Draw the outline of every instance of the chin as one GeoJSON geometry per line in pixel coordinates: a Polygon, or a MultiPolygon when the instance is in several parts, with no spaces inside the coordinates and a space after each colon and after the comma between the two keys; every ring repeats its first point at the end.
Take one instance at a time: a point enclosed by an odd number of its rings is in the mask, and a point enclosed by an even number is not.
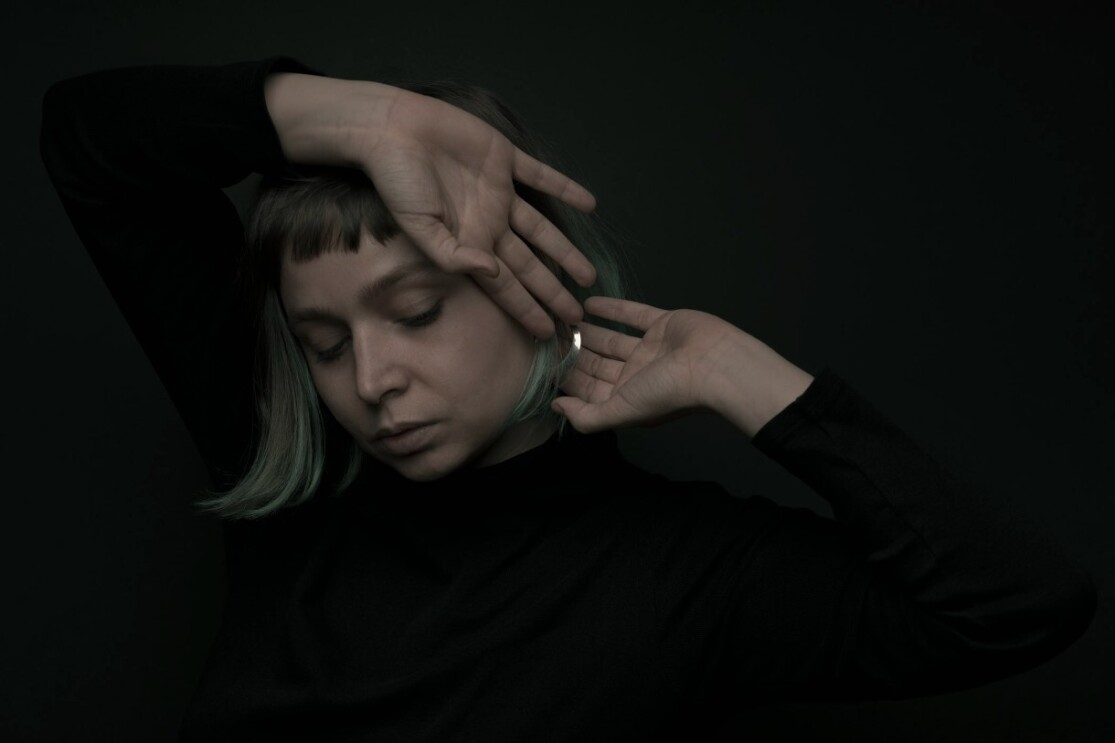
{"type": "Polygon", "coordinates": [[[406,457],[394,458],[383,462],[389,466],[406,479],[417,482],[430,482],[446,476],[459,469],[463,464],[463,460],[458,461],[456,457],[446,456],[447,453],[434,449],[406,457]]]}
{"type": "Polygon", "coordinates": [[[408,480],[416,482],[430,482],[438,480],[450,473],[452,470],[435,469],[427,468],[411,468],[397,465],[393,465],[394,469],[401,475],[408,480]]]}

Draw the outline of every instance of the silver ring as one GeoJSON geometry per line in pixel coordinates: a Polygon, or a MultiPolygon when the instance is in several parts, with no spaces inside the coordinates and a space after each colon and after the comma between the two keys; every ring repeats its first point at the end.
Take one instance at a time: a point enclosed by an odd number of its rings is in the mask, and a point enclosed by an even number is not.
{"type": "Polygon", "coordinates": [[[580,330],[575,326],[570,326],[571,333],[570,344],[565,356],[559,361],[556,371],[556,379],[559,383],[571,370],[575,364],[581,349],[582,343],[580,330]]]}

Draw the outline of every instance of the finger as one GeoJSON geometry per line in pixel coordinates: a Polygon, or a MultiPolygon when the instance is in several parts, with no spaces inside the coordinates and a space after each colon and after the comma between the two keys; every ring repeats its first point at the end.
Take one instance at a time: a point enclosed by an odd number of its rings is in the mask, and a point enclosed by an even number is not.
{"type": "Polygon", "coordinates": [[[509,229],[498,242],[495,249],[498,256],[511,271],[512,275],[539,301],[552,309],[562,320],[571,325],[579,323],[583,317],[583,310],[580,304],[553,273],[521,239],[509,229]]]}
{"type": "Polygon", "coordinates": [[[602,319],[618,322],[644,332],[658,319],[669,311],[648,305],[617,298],[601,296],[588,297],[585,303],[585,311],[602,319]]]}
{"type": "Polygon", "coordinates": [[[620,427],[632,419],[627,415],[626,404],[617,395],[602,403],[590,403],[573,396],[563,396],[555,399],[551,407],[557,412],[567,418],[577,431],[584,433],[590,433],[620,427]]]}
{"type": "Polygon", "coordinates": [[[522,198],[516,198],[512,206],[510,222],[513,229],[525,240],[552,258],[581,286],[590,286],[596,281],[596,272],[591,262],[548,219],[522,198]]]}
{"type": "Polygon", "coordinates": [[[498,274],[495,278],[482,274],[472,273],[473,280],[500,306],[527,329],[534,337],[544,340],[553,336],[556,330],[555,326],[549,315],[513,274],[512,270],[497,259],[499,266],[498,274]]]}
{"type": "Polygon", "coordinates": [[[516,148],[512,165],[512,175],[515,180],[537,190],[550,195],[583,212],[591,212],[596,206],[595,198],[588,190],[565,175],[516,148]]]}
{"type": "Polygon", "coordinates": [[[586,349],[593,351],[602,356],[621,361],[626,361],[639,343],[641,339],[586,322],[582,322],[578,325],[582,334],[582,352],[586,349]]]}
{"type": "Polygon", "coordinates": [[[598,403],[606,401],[612,394],[614,385],[590,375],[575,366],[566,375],[561,384],[561,390],[584,401],[598,403]]]}
{"type": "Polygon", "coordinates": [[[598,417],[593,416],[587,412],[592,407],[587,403],[574,397],[557,397],[550,406],[554,411],[568,419],[575,429],[582,433],[593,433],[605,428],[599,421],[598,417]]]}
{"type": "Polygon", "coordinates": [[[494,278],[499,275],[500,269],[496,259],[490,252],[461,244],[441,221],[427,216],[417,216],[395,215],[397,223],[423,253],[442,270],[453,273],[479,273],[494,278]]]}
{"type": "Polygon", "coordinates": [[[624,366],[624,362],[602,356],[584,347],[582,338],[582,347],[577,357],[575,369],[580,370],[583,374],[610,384],[614,386],[619,380],[624,366]]]}

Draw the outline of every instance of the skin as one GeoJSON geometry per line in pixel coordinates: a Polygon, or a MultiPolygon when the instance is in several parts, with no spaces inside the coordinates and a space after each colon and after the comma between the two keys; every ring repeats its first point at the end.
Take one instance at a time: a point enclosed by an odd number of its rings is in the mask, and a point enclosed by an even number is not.
{"type": "Polygon", "coordinates": [[[639,335],[625,334],[588,323],[581,324],[583,346],[575,366],[562,385],[567,395],[555,399],[553,409],[566,417],[578,431],[589,432],[633,426],[651,426],[693,412],[711,412],[723,416],[750,439],[810,386],[814,377],[783,357],[768,345],[718,316],[690,309],[666,310],[632,301],[591,296],[585,303],[586,312],[599,318],[620,322],[634,329],[639,335]]]}
{"type": "Polygon", "coordinates": [[[553,429],[529,420],[504,429],[504,421],[520,397],[534,354],[534,337],[466,275],[445,272],[435,266],[406,234],[380,244],[365,232],[358,252],[332,251],[301,265],[284,258],[279,291],[292,331],[303,349],[315,386],[328,409],[366,452],[411,480],[434,480],[464,466],[485,466],[504,460],[544,442],[553,429]],[[404,435],[377,440],[377,432],[417,423],[427,425],[404,435]],[[372,282],[393,276],[399,279],[367,297],[360,291],[372,282]],[[298,320],[297,316],[313,306],[327,312],[328,317],[298,320]]]}
{"type": "MultiPolygon", "coordinates": [[[[527,420],[506,428],[503,423],[520,397],[534,354],[534,337],[467,276],[442,271],[404,234],[380,244],[365,232],[358,253],[337,250],[300,265],[284,258],[279,291],[291,328],[302,349],[320,397],[335,417],[366,452],[411,480],[432,481],[463,467],[493,465],[541,444],[553,433],[553,426],[527,420]],[[422,423],[410,433],[380,439],[379,434],[422,423]],[[371,295],[363,290],[378,281],[381,286],[371,295]]],[[[553,407],[582,432],[657,424],[693,412],[720,413],[750,438],[803,392],[814,379],[754,337],[714,315],[692,310],[669,311],[625,300],[593,296],[585,305],[590,314],[632,326],[639,335],[622,334],[587,322],[581,324],[583,348],[553,407]]]]}
{"type": "Polygon", "coordinates": [[[397,223],[431,262],[448,272],[469,273],[491,298],[537,338],[552,338],[556,328],[543,304],[570,325],[582,319],[582,307],[526,244],[555,260],[581,287],[593,284],[596,271],[586,257],[551,223],[514,192],[513,182],[520,182],[585,212],[595,208],[595,199],[587,189],[520,150],[488,124],[450,104],[384,84],[295,73],[270,74],[265,83],[265,101],[286,158],[293,162],[358,168],[369,176],[397,223]]]}
{"type": "Polygon", "coordinates": [[[298,324],[317,389],[332,412],[366,450],[413,479],[433,479],[467,463],[490,464],[537,445],[551,433],[523,424],[509,432],[499,426],[519,395],[529,360],[530,335],[548,339],[555,329],[536,297],[568,323],[582,325],[583,350],[553,407],[582,432],[654,424],[692,412],[717,412],[750,438],[808,387],[814,378],[757,339],[719,317],[691,310],[668,311],[632,302],[594,297],[582,308],[524,243],[524,237],[585,287],[596,277],[592,265],[561,233],[513,192],[513,180],[526,184],[588,212],[596,205],[590,192],[517,149],[485,123],[446,103],[376,83],[285,73],[269,76],[264,95],[285,155],[292,161],[358,167],[368,174],[406,236],[355,254],[329,254],[305,266],[284,266],[283,300],[289,310],[303,302],[334,308],[332,323],[298,324]],[[446,272],[436,290],[408,294],[408,302],[357,302],[360,285],[402,255],[422,259],[446,272]],[[371,438],[377,429],[426,420],[435,422],[419,449],[401,454],[371,438]],[[446,316],[427,327],[413,328],[399,321],[427,311],[438,292],[446,294],[446,316]],[[582,321],[585,312],[635,328],[638,336],[627,336],[582,321]],[[321,364],[314,353],[351,338],[337,362],[321,364]]]}

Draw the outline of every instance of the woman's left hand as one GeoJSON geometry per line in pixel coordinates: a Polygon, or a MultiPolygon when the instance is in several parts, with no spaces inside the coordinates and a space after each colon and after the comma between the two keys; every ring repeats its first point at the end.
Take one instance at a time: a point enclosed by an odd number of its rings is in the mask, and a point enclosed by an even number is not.
{"type": "Polygon", "coordinates": [[[568,373],[561,388],[568,394],[555,399],[553,409],[566,417],[578,431],[587,432],[633,426],[652,426],[692,412],[718,412],[750,436],[804,391],[814,379],[762,342],[713,314],[687,309],[669,311],[631,301],[605,297],[591,297],[585,302],[586,313],[631,327],[643,334],[640,338],[588,323],[581,323],[582,348],[573,369],[568,373]]]}

